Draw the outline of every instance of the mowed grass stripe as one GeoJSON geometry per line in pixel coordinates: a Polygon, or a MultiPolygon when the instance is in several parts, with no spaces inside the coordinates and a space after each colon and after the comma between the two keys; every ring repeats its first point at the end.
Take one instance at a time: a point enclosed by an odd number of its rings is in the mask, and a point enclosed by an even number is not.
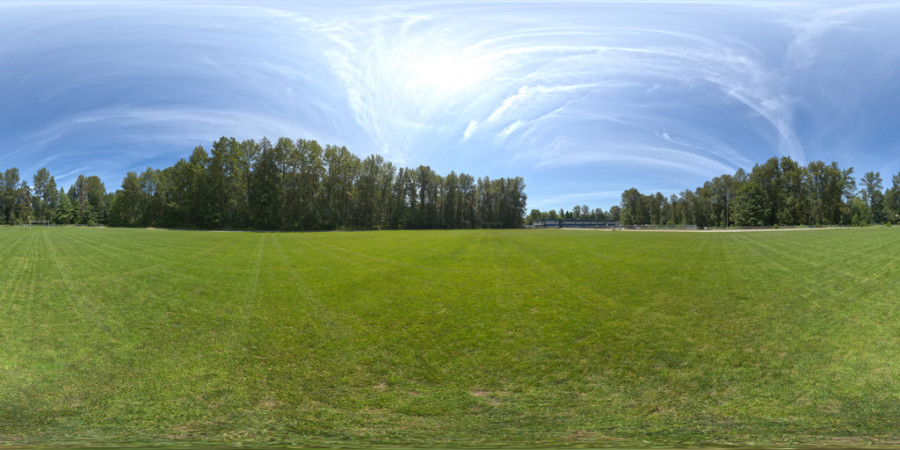
{"type": "MultiPolygon", "coordinates": [[[[896,298],[896,282],[876,279],[868,276],[876,266],[896,275],[897,269],[890,264],[898,250],[896,236],[886,230],[844,230],[824,232],[811,232],[789,240],[788,233],[776,239],[765,239],[761,236],[748,234],[740,240],[754,241],[765,247],[765,251],[777,255],[775,259],[795,269],[792,277],[774,278],[772,282],[783,292],[771,296],[782,309],[772,316],[768,340],[796,343],[791,357],[803,365],[801,373],[812,374],[829,373],[841,381],[825,383],[813,377],[796,376],[800,380],[810,381],[796,391],[797,404],[818,407],[818,413],[839,423],[856,414],[854,403],[862,401],[883,405],[875,408],[887,414],[896,414],[897,408],[878,398],[885,396],[896,399],[897,389],[891,381],[857,399],[846,395],[846,389],[869,377],[866,372],[873,370],[879,371],[895,365],[883,359],[885,355],[897,356],[896,341],[880,338],[864,337],[884,327],[884,322],[865,320],[877,317],[869,315],[875,310],[895,317],[895,308],[878,301],[886,296],[896,298]],[[875,359],[869,367],[851,366],[845,357],[847,352],[862,352],[875,359]],[[845,235],[843,240],[837,242],[829,233],[855,233],[852,237],[845,235]],[[876,232],[880,239],[857,239],[876,232]],[[835,367],[842,367],[845,373],[841,376],[835,367]]],[[[897,327],[890,323],[890,330],[896,335],[897,327]]]]}
{"type": "Polygon", "coordinates": [[[892,419],[899,416],[900,329],[896,307],[898,231],[892,228],[778,233],[640,233],[516,230],[328,233],[217,233],[190,231],[52,228],[0,230],[4,270],[0,313],[0,434],[10,443],[99,442],[257,444],[433,444],[437,445],[667,443],[828,443],[830,438],[859,443],[897,438],[892,419]]]}
{"type": "Polygon", "coordinates": [[[3,283],[2,299],[14,298],[15,294],[27,287],[26,271],[29,265],[33,263],[30,259],[33,255],[34,249],[33,244],[34,236],[23,232],[8,240],[14,241],[5,248],[6,252],[0,253],[2,264],[2,276],[3,283]]]}

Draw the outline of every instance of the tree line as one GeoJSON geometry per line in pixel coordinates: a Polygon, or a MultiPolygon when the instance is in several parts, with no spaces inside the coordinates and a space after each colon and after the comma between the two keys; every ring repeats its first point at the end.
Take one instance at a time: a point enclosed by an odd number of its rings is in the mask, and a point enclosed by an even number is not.
{"type": "Polygon", "coordinates": [[[592,209],[586,205],[576,205],[570,210],[566,210],[562,207],[560,210],[552,209],[548,211],[542,211],[538,209],[531,209],[526,219],[526,224],[532,224],[535,220],[544,219],[578,219],[589,220],[616,221],[620,220],[620,206],[612,206],[608,211],[604,211],[600,208],[592,209]]]}
{"type": "MultiPolygon", "coordinates": [[[[891,188],[884,188],[880,172],[866,172],[859,181],[859,188],[852,168],[843,169],[835,162],[828,164],[817,160],[804,166],[788,157],[777,158],[773,157],[762,164],[755,164],[749,174],[743,169],[739,169],[732,175],[725,174],[714,178],[693,190],[685,190],[667,197],[660,193],[644,194],[633,188],[622,192],[620,205],[612,207],[610,211],[590,210],[585,205],[563,213],[565,218],[579,218],[589,211],[588,218],[621,221],[623,225],[696,225],[702,227],[800,225],[860,225],[895,223],[900,222],[900,174],[893,176],[891,188]]],[[[560,213],[532,210],[528,219],[549,218],[560,213]]]]}
{"type": "Polygon", "coordinates": [[[2,172],[0,179],[0,224],[16,225],[37,222],[41,223],[78,224],[98,224],[105,223],[108,216],[109,207],[115,195],[108,193],[99,177],[79,175],[75,183],[67,190],[57,186],[55,179],[46,168],[41,168],[33,177],[33,183],[30,187],[27,181],[20,178],[19,170],[14,167],[2,172]]]}
{"type": "Polygon", "coordinates": [[[513,228],[523,226],[526,197],[522,177],[490,179],[452,171],[443,177],[429,167],[397,168],[377,154],[361,159],[343,147],[328,145],[323,147],[314,140],[280,138],[273,144],[268,139],[240,141],[223,137],[212,144],[209,153],[201,146],[196,147],[190,157],[163,169],[148,168],[141,173],[128,172],[117,191],[109,194],[99,177],[80,175],[68,191],[57,187],[54,179],[44,167],[35,175],[31,186],[21,179],[17,168],[5,170],[0,187],[0,223],[19,224],[37,221],[62,224],[107,224],[117,226],[144,226],[288,230],[436,228],[513,228]]]}

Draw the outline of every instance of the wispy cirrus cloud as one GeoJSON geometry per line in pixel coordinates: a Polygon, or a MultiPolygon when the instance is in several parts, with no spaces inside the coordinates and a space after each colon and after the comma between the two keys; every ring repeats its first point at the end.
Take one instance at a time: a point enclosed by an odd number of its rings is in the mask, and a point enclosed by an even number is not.
{"type": "Polygon", "coordinates": [[[478,128],[478,121],[474,120],[470,121],[465,130],[463,133],[463,138],[465,139],[469,139],[475,132],[478,128]]]}
{"type": "Polygon", "coordinates": [[[684,151],[666,147],[638,146],[627,144],[606,144],[609,146],[598,151],[587,151],[568,148],[564,152],[548,153],[544,155],[539,165],[543,167],[584,165],[595,163],[621,163],[637,168],[658,168],[701,175],[709,173],[730,174],[735,170],[729,165],[721,162],[716,159],[684,151]]]}
{"type": "Polygon", "coordinates": [[[591,84],[578,85],[543,86],[541,85],[520,87],[517,93],[504,99],[499,107],[490,114],[487,119],[490,123],[501,119],[509,111],[520,113],[521,109],[529,107],[541,101],[543,97],[550,96],[554,94],[569,94],[596,86],[591,84]]]}

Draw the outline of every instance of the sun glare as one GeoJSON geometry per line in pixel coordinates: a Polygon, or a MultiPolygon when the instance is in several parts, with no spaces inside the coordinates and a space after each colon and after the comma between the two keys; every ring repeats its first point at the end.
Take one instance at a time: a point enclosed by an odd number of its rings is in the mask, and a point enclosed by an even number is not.
{"type": "Polygon", "coordinates": [[[428,87],[451,93],[459,91],[469,87],[486,78],[489,73],[487,62],[461,55],[442,55],[418,61],[413,61],[408,64],[407,72],[410,76],[408,87],[428,87]]]}

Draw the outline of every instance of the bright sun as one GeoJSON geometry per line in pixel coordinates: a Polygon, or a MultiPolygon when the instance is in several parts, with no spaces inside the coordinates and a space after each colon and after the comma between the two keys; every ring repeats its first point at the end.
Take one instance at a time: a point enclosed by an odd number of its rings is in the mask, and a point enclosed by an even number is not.
{"type": "Polygon", "coordinates": [[[409,78],[408,87],[430,87],[449,93],[457,92],[471,86],[487,77],[489,73],[489,65],[484,61],[461,55],[440,55],[418,61],[412,61],[407,64],[407,71],[409,78]]]}

